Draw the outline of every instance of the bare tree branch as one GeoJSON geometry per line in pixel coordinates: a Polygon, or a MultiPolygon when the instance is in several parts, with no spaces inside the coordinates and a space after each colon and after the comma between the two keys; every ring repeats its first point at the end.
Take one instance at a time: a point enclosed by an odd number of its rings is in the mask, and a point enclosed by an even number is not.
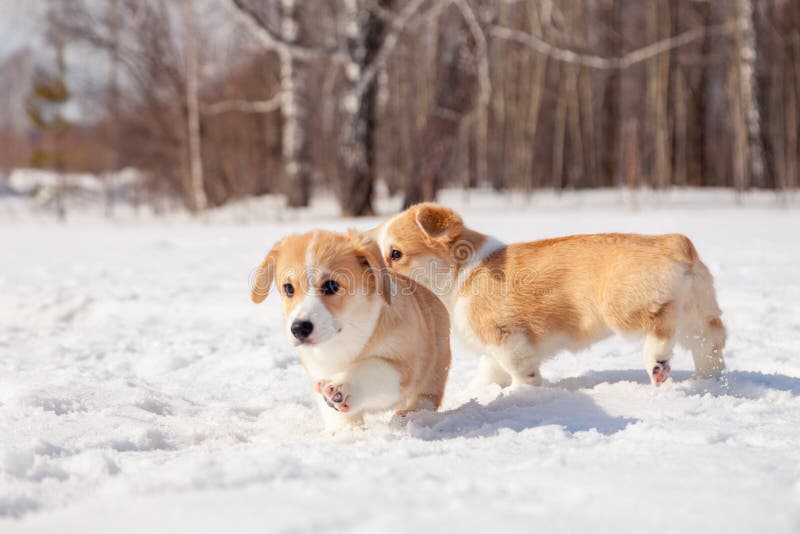
{"type": "Polygon", "coordinates": [[[525,32],[493,24],[488,31],[492,36],[513,41],[530,47],[540,53],[548,56],[556,60],[599,70],[623,70],[664,53],[682,47],[711,35],[716,36],[729,34],[736,30],[737,22],[728,23],[690,30],[676,36],[661,40],[642,48],[629,52],[618,58],[610,58],[580,53],[557,47],[525,32]]]}
{"type": "Polygon", "coordinates": [[[373,62],[364,70],[356,85],[354,93],[357,98],[360,98],[369,87],[376,75],[379,69],[387,60],[398,43],[399,37],[410,21],[415,15],[425,0],[409,0],[405,7],[398,13],[395,21],[391,24],[392,28],[385,37],[380,49],[378,51],[373,62]]]}
{"type": "MultiPolygon", "coordinates": [[[[337,61],[344,62],[349,60],[348,55],[339,49],[331,48],[327,49],[310,47],[288,42],[269,29],[253,10],[249,8],[243,0],[220,0],[240,23],[251,31],[259,40],[264,47],[289,55],[298,60],[311,60],[323,57],[337,61]]],[[[355,88],[354,94],[358,98],[364,93],[373,81],[380,67],[384,65],[398,43],[400,35],[406,30],[409,24],[419,13],[420,8],[427,0],[409,0],[405,7],[397,13],[393,14],[387,10],[381,8],[379,16],[383,18],[390,18],[391,29],[387,34],[373,62],[362,72],[355,88]]],[[[448,2],[437,2],[432,13],[440,12],[442,8],[448,2]]],[[[376,10],[376,5],[370,7],[376,10]]]]}
{"type": "Polygon", "coordinates": [[[395,29],[401,32],[415,29],[423,22],[430,21],[438,17],[442,11],[450,5],[451,0],[437,0],[433,1],[428,9],[423,11],[419,11],[405,24],[401,26],[398,21],[398,12],[383,7],[378,4],[376,0],[364,0],[364,9],[377,16],[386,24],[395,29]]]}
{"type": "Polygon", "coordinates": [[[386,23],[390,25],[394,25],[395,23],[396,13],[390,9],[385,8],[379,5],[376,0],[366,0],[364,3],[364,7],[370,12],[377,16],[386,23]]]}
{"type": "Polygon", "coordinates": [[[255,113],[269,113],[280,109],[282,93],[280,93],[267,100],[259,101],[235,100],[222,101],[210,104],[204,106],[202,112],[206,115],[215,115],[230,112],[255,113]]]}
{"type": "Polygon", "coordinates": [[[489,67],[488,48],[487,40],[484,32],[480,25],[474,12],[466,0],[454,0],[455,5],[459,10],[467,25],[476,43],[476,54],[478,65],[479,88],[478,109],[484,109],[490,101],[492,90],[489,67]]]}
{"type": "Polygon", "coordinates": [[[342,61],[346,58],[346,54],[337,49],[330,49],[311,47],[288,42],[283,39],[269,28],[261,19],[254,10],[247,6],[243,0],[220,0],[238,22],[249,30],[260,42],[265,48],[290,55],[297,60],[308,61],[322,57],[326,57],[342,61]]]}

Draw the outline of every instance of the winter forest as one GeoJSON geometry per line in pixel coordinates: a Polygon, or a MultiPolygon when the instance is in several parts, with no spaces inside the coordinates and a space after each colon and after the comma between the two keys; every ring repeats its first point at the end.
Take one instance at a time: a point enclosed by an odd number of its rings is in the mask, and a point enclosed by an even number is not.
{"type": "Polygon", "coordinates": [[[800,0],[0,0],[0,534],[428,533],[799,534],[800,515],[800,0]]]}
{"type": "Polygon", "coordinates": [[[0,63],[0,169],[33,166],[65,172],[107,173],[130,167],[144,173],[138,193],[144,203],[164,195],[181,200],[190,210],[201,210],[240,198],[268,193],[285,194],[288,206],[306,206],[315,190],[334,194],[345,216],[373,214],[376,185],[382,184],[405,205],[433,199],[442,187],[526,191],[619,187],[659,189],[692,186],[789,191],[797,188],[800,151],[800,3],[790,0],[321,0],[312,2],[237,0],[52,0],[39,12],[42,49],[35,58],[22,49],[0,63]]]}

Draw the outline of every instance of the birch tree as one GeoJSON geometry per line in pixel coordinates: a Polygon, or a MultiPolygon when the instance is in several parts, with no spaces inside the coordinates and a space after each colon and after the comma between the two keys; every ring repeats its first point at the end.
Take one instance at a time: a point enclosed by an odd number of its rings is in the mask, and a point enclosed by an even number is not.
{"type": "MultiPolygon", "coordinates": [[[[800,2],[751,0],[658,2],[543,0],[210,0],[50,0],[61,8],[47,32],[67,39],[70,51],[88,52],[86,66],[69,64],[88,82],[74,84],[74,103],[87,113],[81,127],[67,135],[68,153],[81,155],[79,167],[70,159],[69,170],[104,172],[123,167],[139,168],[146,181],[139,190],[153,200],[181,197],[187,207],[218,205],[248,195],[284,193],[290,206],[307,205],[313,177],[338,195],[343,214],[370,214],[376,182],[386,182],[388,195],[403,194],[405,204],[434,198],[439,187],[488,185],[494,178],[497,189],[611,186],[795,187],[800,159],[800,2]],[[108,62],[108,75],[96,67],[95,57],[108,62]],[[83,77],[77,71],[92,64],[92,76],[83,77]]],[[[0,160],[16,143],[0,131],[0,160]]],[[[0,60],[1,80],[32,76],[9,71],[0,60]]]]}
{"type": "Polygon", "coordinates": [[[735,37],[737,52],[737,62],[736,69],[738,73],[739,105],[746,134],[746,142],[736,147],[747,161],[747,174],[741,178],[738,187],[743,188],[750,184],[763,188],[766,184],[766,170],[763,147],[761,121],[756,79],[757,51],[753,4],[752,0],[735,0],[735,7],[737,18],[737,31],[735,37]]]}
{"type": "MultiPolygon", "coordinates": [[[[374,9],[367,9],[357,0],[342,0],[341,8],[344,48],[313,46],[295,39],[290,41],[282,32],[274,32],[269,26],[245,0],[222,0],[240,23],[247,27],[266,49],[275,51],[292,62],[291,69],[284,69],[288,73],[297,73],[299,69],[295,62],[307,63],[315,58],[338,63],[342,67],[347,86],[340,100],[339,160],[340,172],[338,193],[343,215],[358,216],[371,214],[375,176],[375,126],[376,74],[395,48],[400,34],[411,19],[419,10],[425,0],[408,0],[398,13],[391,12],[392,0],[376,0],[374,9]]],[[[300,137],[299,120],[305,117],[289,104],[289,109],[298,120],[298,129],[288,131],[294,137],[289,142],[294,154],[302,154],[295,143],[300,137]]],[[[282,77],[282,93],[287,87],[298,89],[302,82],[300,78],[282,77]]],[[[282,102],[299,103],[295,93],[290,97],[282,96],[282,102]]],[[[281,6],[291,7],[292,3],[281,6]]],[[[286,33],[298,37],[293,32],[286,33]]]]}
{"type": "Polygon", "coordinates": [[[207,200],[204,188],[201,136],[200,125],[199,84],[199,72],[197,52],[197,34],[193,0],[183,0],[184,47],[186,71],[187,146],[189,156],[189,174],[187,186],[187,195],[190,209],[195,212],[206,210],[207,200]]]}
{"type": "MultiPolygon", "coordinates": [[[[289,207],[303,207],[309,205],[311,190],[311,166],[309,152],[308,69],[292,55],[289,49],[284,48],[277,51],[280,58],[281,80],[280,110],[283,124],[282,137],[282,150],[284,174],[284,189],[289,207]]],[[[302,42],[301,23],[299,15],[300,7],[298,0],[280,0],[280,35],[285,42],[296,45],[302,42]]]]}
{"type": "Polygon", "coordinates": [[[405,207],[424,201],[433,201],[443,182],[444,169],[455,145],[463,119],[475,107],[478,91],[478,77],[475,39],[471,37],[462,16],[459,24],[448,24],[439,31],[436,55],[435,73],[436,81],[433,108],[428,114],[421,136],[421,146],[425,152],[407,181],[403,203],[405,207]]]}
{"type": "MultiPolygon", "coordinates": [[[[342,212],[345,216],[369,215],[373,213],[373,196],[375,177],[375,154],[376,100],[377,88],[374,71],[378,66],[376,62],[381,45],[385,37],[385,22],[374,12],[360,9],[358,0],[344,0],[344,29],[347,54],[343,71],[348,85],[340,102],[340,115],[344,118],[340,136],[340,197],[342,212]]],[[[379,0],[378,6],[382,9],[389,9],[393,0],[379,0]]]]}

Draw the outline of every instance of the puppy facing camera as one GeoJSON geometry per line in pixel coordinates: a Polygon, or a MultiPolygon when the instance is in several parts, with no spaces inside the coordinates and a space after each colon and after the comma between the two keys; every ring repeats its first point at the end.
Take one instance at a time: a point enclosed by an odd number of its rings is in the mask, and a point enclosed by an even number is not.
{"type": "Polygon", "coordinates": [[[401,414],[421,409],[436,410],[441,403],[450,364],[449,318],[445,307],[433,293],[403,276],[387,269],[377,244],[366,236],[352,230],[347,233],[316,231],[286,237],[271,249],[257,271],[252,292],[252,301],[261,303],[274,285],[281,297],[285,315],[285,332],[288,340],[297,350],[302,364],[308,373],[327,431],[335,432],[345,426],[362,424],[365,413],[393,410],[401,414]]]}

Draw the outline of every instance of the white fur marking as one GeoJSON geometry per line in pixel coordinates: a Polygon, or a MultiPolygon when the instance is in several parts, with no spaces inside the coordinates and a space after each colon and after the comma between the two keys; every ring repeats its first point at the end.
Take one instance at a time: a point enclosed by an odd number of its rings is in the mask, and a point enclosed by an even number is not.
{"type": "Polygon", "coordinates": [[[464,264],[458,274],[454,288],[456,295],[460,293],[462,286],[470,274],[478,265],[495,252],[507,246],[506,244],[496,238],[487,235],[485,241],[481,247],[466,264],[464,264]]]}
{"type": "Polygon", "coordinates": [[[388,240],[388,233],[390,226],[403,214],[401,213],[394,216],[387,221],[381,226],[379,231],[378,242],[384,256],[388,255],[388,250],[389,245],[388,240]]]}
{"type": "Polygon", "coordinates": [[[450,312],[453,330],[456,334],[468,347],[471,350],[477,354],[485,353],[486,348],[479,338],[475,333],[469,320],[469,312],[470,297],[466,296],[457,299],[453,308],[450,312]]]}
{"type": "Polygon", "coordinates": [[[316,344],[322,343],[334,336],[341,330],[341,326],[339,322],[330,312],[324,304],[319,295],[311,293],[306,295],[302,302],[296,305],[287,319],[286,323],[287,335],[290,341],[296,345],[300,342],[291,334],[291,326],[294,321],[310,321],[314,326],[313,331],[309,339],[310,342],[316,344]]]}
{"type": "Polygon", "coordinates": [[[448,309],[453,323],[456,323],[457,309],[460,305],[463,309],[461,313],[462,317],[459,320],[464,322],[465,326],[468,323],[466,309],[470,295],[459,297],[464,283],[475,268],[488,257],[495,252],[505,247],[506,244],[490,236],[486,236],[485,242],[469,261],[462,266],[458,274],[454,283],[450,285],[450,294],[441,295],[437,292],[448,309]],[[462,300],[466,301],[462,307],[461,304],[462,300]]]}

